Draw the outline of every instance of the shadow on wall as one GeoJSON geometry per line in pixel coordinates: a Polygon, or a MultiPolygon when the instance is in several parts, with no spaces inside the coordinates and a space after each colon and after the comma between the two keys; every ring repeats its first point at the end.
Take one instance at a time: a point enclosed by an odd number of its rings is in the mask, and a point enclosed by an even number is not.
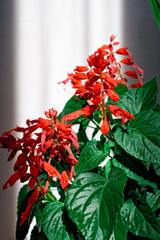
{"type": "MultiPolygon", "coordinates": [[[[160,62],[159,58],[160,54],[160,32],[157,24],[151,7],[148,1],[144,0],[138,1],[140,0],[134,0],[130,1],[126,0],[123,0],[123,5],[122,9],[123,13],[123,37],[124,35],[123,44],[124,46],[128,46],[129,49],[133,55],[135,61],[144,71],[144,75],[143,82],[147,82],[151,80],[154,76],[158,74],[158,79],[159,89],[160,91],[160,62]]],[[[158,99],[160,103],[160,93],[158,99]]]]}
{"type": "MultiPolygon", "coordinates": [[[[10,1],[2,0],[0,5],[0,67],[0,110],[1,114],[0,121],[0,135],[2,132],[12,128],[15,124],[14,107],[14,5],[14,1],[10,1]]],[[[5,181],[8,179],[12,172],[12,168],[6,160],[7,154],[5,150],[0,151],[0,214],[0,238],[4,240],[14,240],[15,238],[16,210],[15,211],[16,201],[16,191],[15,187],[12,189],[7,190],[3,192],[2,187],[5,181]]]]}

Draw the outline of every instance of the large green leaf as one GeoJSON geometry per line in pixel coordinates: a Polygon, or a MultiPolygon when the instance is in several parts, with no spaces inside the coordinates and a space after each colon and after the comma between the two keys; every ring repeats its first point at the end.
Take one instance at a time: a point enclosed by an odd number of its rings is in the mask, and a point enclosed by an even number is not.
{"type": "Polygon", "coordinates": [[[104,153],[103,151],[98,149],[97,146],[97,142],[96,140],[92,140],[92,141],[87,143],[87,144],[83,149],[78,160],[79,160],[79,164],[76,166],[75,167],[76,174],[79,174],[83,172],[88,171],[96,167],[101,163],[104,161],[108,154],[109,153],[104,153]]]}
{"type": "Polygon", "coordinates": [[[156,240],[160,238],[160,227],[158,222],[154,214],[154,213],[150,207],[145,201],[145,200],[139,197],[134,203],[132,199],[127,200],[121,209],[121,218],[123,223],[129,231],[138,236],[151,238],[152,239],[156,239],[156,240]]]}
{"type": "Polygon", "coordinates": [[[127,230],[125,225],[123,225],[123,222],[122,224],[120,216],[121,215],[117,214],[115,220],[114,229],[113,227],[113,232],[109,240],[126,240],[127,238],[127,230]]]}
{"type": "Polygon", "coordinates": [[[58,240],[56,239],[70,240],[70,238],[63,224],[62,217],[63,211],[62,213],[62,208],[64,205],[63,203],[59,202],[52,202],[44,208],[43,215],[42,228],[44,232],[48,239],[49,240],[58,240]]]}
{"type": "MultiPolygon", "coordinates": [[[[68,100],[63,109],[61,113],[59,114],[58,119],[61,120],[61,118],[71,113],[80,109],[81,109],[87,105],[87,104],[86,100],[80,97],[77,97],[76,95],[74,96],[68,100]]],[[[72,121],[76,121],[74,120],[69,122],[69,123],[74,122],[72,121]]]]}
{"type": "Polygon", "coordinates": [[[153,109],[156,104],[158,92],[158,87],[156,79],[158,77],[154,77],[151,81],[142,86],[141,87],[132,89],[120,95],[120,98],[117,104],[117,106],[125,110],[134,115],[139,112],[141,111],[153,109]]]}
{"type": "Polygon", "coordinates": [[[109,239],[113,229],[115,217],[116,212],[118,212],[123,204],[123,192],[124,186],[126,182],[126,174],[122,170],[114,167],[109,176],[108,183],[105,178],[97,174],[93,173],[84,173],[79,175],[75,180],[72,185],[70,189],[66,191],[66,199],[65,201],[69,215],[73,222],[75,222],[78,228],[82,233],[85,237],[86,240],[92,239],[97,240],[105,240],[109,239]]]}
{"type": "Polygon", "coordinates": [[[46,206],[47,205],[50,203],[46,202],[43,200],[43,202],[40,202],[36,207],[34,210],[34,214],[36,219],[36,225],[39,232],[43,229],[41,229],[42,227],[43,214],[43,210],[46,206]]]}
{"type": "Polygon", "coordinates": [[[154,212],[155,211],[156,211],[159,207],[160,209],[160,190],[156,192],[156,194],[151,193],[147,193],[146,200],[154,212]]]}
{"type": "Polygon", "coordinates": [[[143,186],[147,186],[148,185],[156,189],[157,187],[155,182],[153,182],[152,177],[149,173],[147,169],[141,161],[132,156],[128,154],[124,151],[121,151],[121,155],[115,155],[114,158],[112,158],[113,165],[122,169],[126,173],[128,177],[137,181],[139,185],[143,186]]]}
{"type": "Polygon", "coordinates": [[[135,115],[135,119],[130,121],[128,125],[129,126],[120,126],[116,131],[114,136],[116,141],[126,152],[135,157],[141,160],[148,161],[150,161],[154,163],[160,163],[160,114],[157,113],[153,111],[145,111],[139,113],[135,115]]]}

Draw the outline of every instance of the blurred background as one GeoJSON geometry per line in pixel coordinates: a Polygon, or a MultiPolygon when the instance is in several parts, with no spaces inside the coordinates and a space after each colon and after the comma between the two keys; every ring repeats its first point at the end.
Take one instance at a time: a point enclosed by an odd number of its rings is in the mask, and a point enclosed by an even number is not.
{"type": "MultiPolygon", "coordinates": [[[[116,35],[121,47],[128,47],[134,57],[135,62],[144,70],[144,82],[151,80],[156,74],[160,74],[159,58],[160,54],[160,32],[148,0],[66,0],[1,0],[0,7],[0,111],[1,115],[0,120],[0,134],[16,126],[14,125],[24,126],[26,119],[33,119],[44,116],[44,111],[54,106],[59,111],[61,111],[65,103],[73,94],[71,86],[58,85],[58,83],[67,77],[67,73],[72,71],[78,65],[86,65],[86,60],[87,56],[93,53],[96,49],[109,42],[109,39],[112,34],[116,35]]],[[[0,239],[5,240],[15,240],[16,216],[17,195],[20,185],[16,184],[12,188],[2,191],[2,186],[12,173],[12,169],[13,163],[7,162],[7,152],[3,149],[0,153],[0,239]]]]}

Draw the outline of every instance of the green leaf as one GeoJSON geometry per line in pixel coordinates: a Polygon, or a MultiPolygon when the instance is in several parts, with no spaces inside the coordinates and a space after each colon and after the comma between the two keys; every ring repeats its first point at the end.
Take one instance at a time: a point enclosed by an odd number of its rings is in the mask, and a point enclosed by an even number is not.
{"type": "Polygon", "coordinates": [[[126,182],[126,174],[122,170],[114,167],[110,174],[108,182],[105,178],[97,174],[93,173],[84,173],[79,175],[72,184],[71,188],[66,191],[66,198],[65,202],[69,215],[73,222],[75,222],[78,228],[82,233],[85,237],[86,240],[90,239],[99,240],[105,240],[109,239],[113,229],[115,217],[116,212],[118,212],[123,204],[123,189],[126,182]]]}
{"type": "Polygon", "coordinates": [[[78,160],[79,160],[79,164],[75,166],[76,175],[77,174],[79,174],[83,172],[88,171],[95,168],[96,167],[102,162],[104,161],[108,154],[109,153],[103,153],[103,151],[99,150],[97,147],[97,142],[96,140],[92,140],[92,141],[87,143],[87,144],[83,149],[78,160]]]}
{"type": "Polygon", "coordinates": [[[117,143],[119,145],[129,154],[141,160],[147,161],[155,163],[160,163],[160,157],[159,159],[160,153],[160,114],[157,113],[153,111],[146,111],[138,113],[136,116],[135,114],[135,119],[130,121],[129,122],[128,126],[120,126],[116,131],[114,135],[117,143]]]}
{"type": "Polygon", "coordinates": [[[42,226],[43,214],[43,210],[46,206],[47,204],[48,206],[48,202],[42,202],[38,204],[35,209],[34,212],[36,219],[36,224],[39,232],[41,232],[42,228],[41,230],[42,226]]]}
{"type": "Polygon", "coordinates": [[[160,164],[157,163],[153,163],[153,167],[157,175],[160,176],[160,164]]]}
{"type": "Polygon", "coordinates": [[[19,225],[19,224],[21,220],[20,215],[21,217],[22,212],[24,212],[28,205],[28,200],[31,196],[34,191],[35,190],[30,190],[24,198],[20,206],[19,211],[17,222],[16,229],[16,240],[21,240],[25,239],[26,236],[28,232],[30,225],[31,221],[32,221],[33,215],[32,209],[34,208],[34,205],[33,205],[29,215],[29,219],[31,220],[26,221],[22,224],[22,226],[19,225]]]}
{"type": "Polygon", "coordinates": [[[127,231],[126,226],[122,224],[121,219],[119,214],[117,214],[115,220],[115,222],[113,232],[109,240],[126,240],[127,238],[127,231]]]}
{"type": "Polygon", "coordinates": [[[20,190],[18,195],[17,208],[17,217],[19,214],[19,210],[23,200],[26,195],[28,191],[28,184],[24,185],[20,190]]]}
{"type": "MultiPolygon", "coordinates": [[[[59,120],[61,120],[61,118],[73,112],[81,109],[87,105],[87,104],[86,100],[81,97],[77,97],[76,95],[74,96],[68,100],[63,109],[61,113],[59,114],[58,119],[59,120]]],[[[67,121],[65,122],[68,123],[66,122],[71,123],[74,121],[76,120],[74,120],[69,122],[67,121]]]]}
{"type": "Polygon", "coordinates": [[[148,191],[146,198],[147,203],[149,204],[153,211],[156,211],[159,207],[160,209],[160,190],[155,193],[157,194],[149,193],[148,191]]]}
{"type": "Polygon", "coordinates": [[[149,82],[142,86],[141,87],[132,89],[128,91],[121,95],[120,94],[120,98],[117,104],[116,105],[121,108],[125,110],[134,115],[139,112],[141,111],[148,110],[152,109],[156,105],[158,92],[158,87],[156,79],[157,79],[157,76],[156,76],[149,82]]]}
{"type": "Polygon", "coordinates": [[[49,240],[58,240],[56,239],[70,240],[70,238],[66,230],[65,231],[65,227],[63,224],[62,217],[63,211],[62,213],[62,208],[64,205],[63,203],[59,202],[52,202],[44,208],[43,215],[42,228],[44,232],[48,239],[49,240]]]}
{"type": "Polygon", "coordinates": [[[121,218],[123,223],[129,231],[138,236],[151,238],[152,239],[159,239],[160,233],[160,227],[158,222],[152,210],[149,205],[145,202],[145,200],[139,197],[134,203],[132,199],[127,200],[121,209],[121,218]]]}
{"type": "Polygon", "coordinates": [[[159,0],[149,0],[151,6],[156,20],[159,28],[160,30],[160,4],[159,0]]]}
{"type": "Polygon", "coordinates": [[[156,183],[152,182],[152,179],[147,169],[141,161],[123,151],[122,153],[121,151],[121,155],[115,155],[113,159],[112,157],[113,165],[122,169],[128,175],[126,176],[137,181],[139,185],[143,186],[147,186],[148,185],[156,189],[157,189],[156,183]]]}
{"type": "Polygon", "coordinates": [[[35,226],[32,231],[31,233],[31,237],[30,240],[48,240],[44,233],[42,232],[44,231],[39,232],[37,227],[35,226]]]}

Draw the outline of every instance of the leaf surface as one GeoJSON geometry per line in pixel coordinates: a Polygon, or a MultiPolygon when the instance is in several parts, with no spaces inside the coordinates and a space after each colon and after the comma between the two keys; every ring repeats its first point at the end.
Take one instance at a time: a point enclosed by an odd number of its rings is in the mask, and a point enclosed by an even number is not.
{"type": "Polygon", "coordinates": [[[116,131],[114,135],[115,137],[116,142],[129,154],[137,158],[138,159],[145,161],[149,161],[155,163],[160,163],[160,157],[159,159],[160,153],[160,114],[157,113],[153,111],[146,111],[138,113],[136,116],[135,114],[135,119],[130,121],[128,125],[129,126],[120,126],[116,131]]]}
{"type": "Polygon", "coordinates": [[[124,186],[126,182],[126,174],[122,170],[117,168],[113,168],[109,175],[108,183],[104,177],[94,173],[84,173],[79,175],[75,180],[72,185],[70,189],[66,191],[66,199],[65,201],[69,215],[73,222],[75,222],[78,228],[82,233],[85,237],[86,240],[90,239],[99,240],[105,240],[109,239],[113,229],[115,216],[116,212],[118,212],[123,204],[123,192],[124,186]]]}
{"type": "Polygon", "coordinates": [[[153,109],[156,104],[158,92],[158,88],[157,81],[156,82],[157,77],[154,77],[153,79],[142,86],[141,87],[132,89],[122,94],[120,94],[120,98],[117,104],[116,105],[121,108],[125,110],[134,115],[139,112],[141,111],[153,109]]]}
{"type": "Polygon", "coordinates": [[[56,239],[70,240],[70,238],[66,230],[65,231],[65,226],[63,225],[62,216],[63,212],[62,211],[62,207],[65,205],[61,202],[52,202],[44,208],[43,215],[42,228],[44,232],[48,239],[49,240],[58,240],[56,239]]]}
{"type": "Polygon", "coordinates": [[[140,198],[136,200],[136,202],[131,199],[127,200],[121,209],[121,217],[123,224],[125,224],[129,231],[138,236],[151,238],[152,239],[159,239],[160,233],[160,227],[158,222],[152,210],[146,202],[141,198],[140,198]]]}
{"type": "Polygon", "coordinates": [[[83,149],[78,160],[79,160],[79,162],[77,166],[75,166],[76,175],[77,174],[79,174],[83,172],[88,171],[96,167],[102,162],[104,161],[108,154],[109,153],[104,153],[103,151],[98,149],[97,146],[97,142],[96,140],[92,140],[92,141],[87,143],[87,144],[83,149]]]}

